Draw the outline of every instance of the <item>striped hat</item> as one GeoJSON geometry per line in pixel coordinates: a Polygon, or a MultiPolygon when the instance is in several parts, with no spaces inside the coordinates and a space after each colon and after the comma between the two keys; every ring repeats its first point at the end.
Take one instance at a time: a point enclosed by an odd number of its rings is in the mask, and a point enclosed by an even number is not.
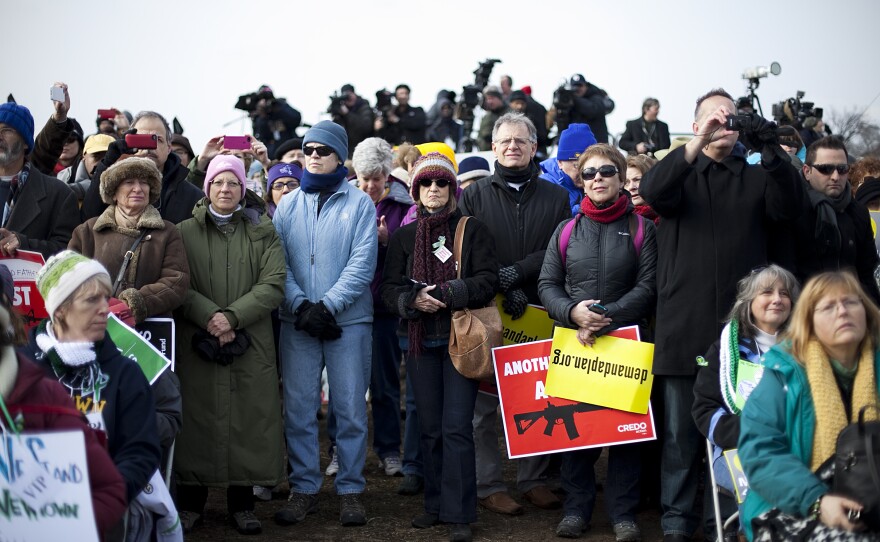
{"type": "Polygon", "coordinates": [[[420,179],[447,179],[451,184],[450,193],[454,194],[456,190],[457,180],[455,168],[452,162],[445,155],[438,152],[432,152],[420,157],[415,163],[411,175],[411,195],[415,201],[419,201],[419,183],[420,179]]]}
{"type": "Polygon", "coordinates": [[[108,272],[101,263],[86,257],[72,250],[65,250],[51,257],[39,271],[36,278],[37,288],[44,300],[46,311],[54,322],[55,311],[84,283],[96,275],[106,286],[109,291],[112,287],[110,277],[108,272]]]}

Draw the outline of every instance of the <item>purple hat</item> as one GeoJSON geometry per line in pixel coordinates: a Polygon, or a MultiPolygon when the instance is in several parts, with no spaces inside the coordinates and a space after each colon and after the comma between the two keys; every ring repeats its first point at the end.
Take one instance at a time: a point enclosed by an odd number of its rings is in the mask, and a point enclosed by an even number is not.
{"type": "Polygon", "coordinates": [[[301,181],[304,170],[299,166],[295,164],[280,163],[272,166],[268,172],[268,185],[270,188],[275,181],[280,178],[291,177],[301,181]]]}
{"type": "Polygon", "coordinates": [[[218,155],[210,161],[207,171],[203,188],[206,195],[210,196],[210,183],[217,175],[223,172],[229,171],[233,173],[241,184],[241,195],[240,200],[245,199],[246,185],[246,178],[243,161],[236,157],[231,155],[218,155]]]}
{"type": "Polygon", "coordinates": [[[421,157],[415,163],[411,175],[411,195],[415,201],[419,201],[419,183],[420,179],[445,179],[449,181],[453,188],[450,192],[454,193],[457,186],[457,180],[454,166],[450,160],[445,155],[438,152],[431,152],[421,157]]]}

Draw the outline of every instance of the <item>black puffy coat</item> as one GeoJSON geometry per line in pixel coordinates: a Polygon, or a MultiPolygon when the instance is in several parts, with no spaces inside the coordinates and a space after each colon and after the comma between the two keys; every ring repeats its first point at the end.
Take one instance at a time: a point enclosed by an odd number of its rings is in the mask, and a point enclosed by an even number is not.
{"type": "Polygon", "coordinates": [[[495,175],[480,180],[463,191],[459,204],[463,214],[476,217],[487,226],[495,239],[499,266],[503,267],[515,264],[520,272],[521,280],[512,287],[524,289],[530,303],[538,304],[537,281],[544,259],[544,253],[557,224],[571,217],[567,190],[551,182],[536,178],[541,169],[536,168],[532,179],[527,184],[520,195],[507,185],[496,168],[495,175]]]}
{"type": "Polygon", "coordinates": [[[641,248],[638,256],[631,233],[630,217],[632,210],[631,206],[621,218],[606,224],[594,221],[581,214],[571,233],[566,252],[566,260],[563,267],[559,243],[562,230],[569,221],[565,221],[556,228],[546,252],[538,284],[539,297],[550,316],[560,325],[570,328],[578,328],[570,318],[570,312],[579,302],[589,299],[599,300],[609,311],[607,316],[613,320],[609,330],[637,323],[644,328],[653,311],[656,299],[656,278],[657,246],[654,223],[641,218],[644,230],[641,248]]]}
{"type": "MultiPolygon", "coordinates": [[[[448,339],[451,323],[451,311],[466,308],[481,308],[494,298],[497,282],[498,263],[495,254],[495,244],[491,234],[484,224],[475,219],[468,219],[462,245],[462,279],[453,279],[450,299],[441,299],[448,307],[431,314],[421,312],[407,307],[414,297],[414,286],[410,279],[412,275],[412,260],[415,247],[417,221],[398,228],[393,234],[389,242],[380,292],[383,301],[390,312],[402,318],[397,335],[407,336],[408,320],[422,318],[425,328],[424,339],[448,339]]],[[[456,210],[449,217],[449,236],[446,240],[446,248],[452,253],[456,229],[462,217],[461,211],[456,210]]],[[[432,295],[438,292],[439,288],[432,291],[432,295]]]]}

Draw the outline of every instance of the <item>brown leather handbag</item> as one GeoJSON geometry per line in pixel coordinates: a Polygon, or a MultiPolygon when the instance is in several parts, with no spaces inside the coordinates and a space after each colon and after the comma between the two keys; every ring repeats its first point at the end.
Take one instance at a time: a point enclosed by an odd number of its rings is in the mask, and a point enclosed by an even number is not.
{"type": "MultiPolygon", "coordinates": [[[[464,309],[452,311],[449,345],[449,354],[456,371],[469,379],[494,381],[494,365],[491,348],[501,346],[503,327],[494,297],[486,307],[477,309],[464,309]]],[[[456,263],[457,277],[460,280],[462,267],[461,252],[465,227],[469,217],[461,217],[454,239],[453,254],[456,263]]]]}

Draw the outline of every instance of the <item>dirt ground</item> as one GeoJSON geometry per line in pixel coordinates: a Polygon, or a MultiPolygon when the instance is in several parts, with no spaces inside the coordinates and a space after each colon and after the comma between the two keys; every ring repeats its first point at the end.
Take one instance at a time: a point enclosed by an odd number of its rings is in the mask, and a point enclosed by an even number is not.
{"type": "MultiPolygon", "coordinates": [[[[325,477],[319,497],[319,510],[300,524],[284,527],[274,524],[273,515],[283,504],[285,496],[281,495],[269,502],[257,501],[255,513],[262,523],[263,531],[260,535],[246,537],[238,534],[228,523],[225,505],[225,490],[211,490],[202,525],[186,537],[187,541],[245,540],[284,541],[439,541],[448,539],[447,526],[441,526],[419,531],[410,526],[411,518],[423,512],[422,494],[410,497],[397,495],[396,491],[400,478],[387,476],[378,467],[378,458],[370,451],[367,458],[365,472],[367,483],[363,498],[369,523],[362,527],[341,527],[338,520],[339,501],[333,490],[333,477],[325,477]]],[[[511,494],[524,505],[525,513],[516,517],[501,515],[479,508],[477,522],[472,527],[475,541],[538,541],[555,539],[555,527],[562,515],[560,510],[549,511],[540,509],[524,501],[518,492],[512,489],[511,494]]],[[[601,542],[614,542],[615,538],[604,507],[603,497],[600,490],[590,530],[580,539],[601,542]]],[[[645,541],[662,540],[658,511],[651,509],[640,513],[638,519],[645,541]]],[[[505,478],[509,487],[515,486],[516,469],[513,461],[505,460],[504,466],[505,478]]],[[[604,453],[597,466],[598,483],[604,482],[605,458],[604,453]]],[[[322,453],[322,470],[330,462],[325,449],[322,453]]],[[[321,443],[327,442],[322,421],[321,428],[321,443]]],[[[499,436],[504,434],[499,426],[499,436]]]]}

